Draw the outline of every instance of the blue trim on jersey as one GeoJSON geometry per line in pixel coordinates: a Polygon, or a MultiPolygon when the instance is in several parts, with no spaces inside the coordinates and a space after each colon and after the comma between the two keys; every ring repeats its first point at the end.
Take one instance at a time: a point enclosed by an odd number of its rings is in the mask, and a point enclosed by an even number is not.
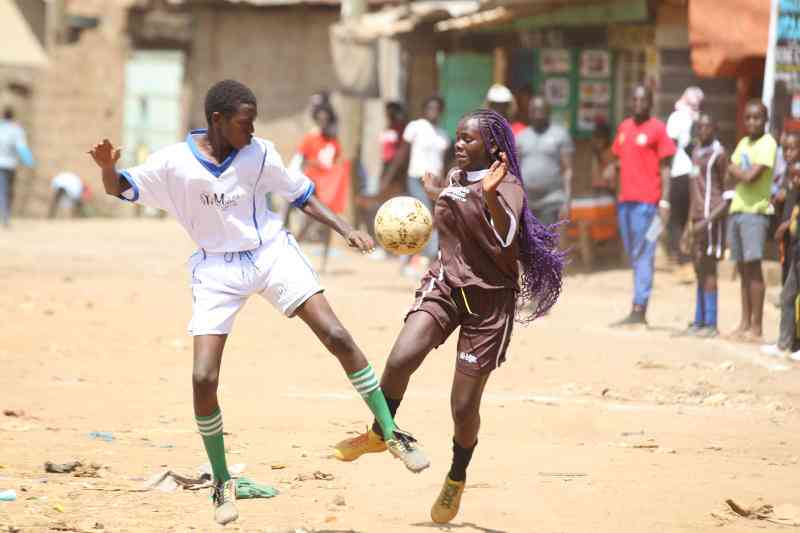
{"type": "Polygon", "coordinates": [[[119,176],[127,181],[133,190],[134,195],[132,199],[127,198],[121,194],[117,196],[120,198],[120,199],[134,203],[139,199],[140,193],[139,188],[127,170],[123,170],[118,172],[119,176]]]}
{"type": "Polygon", "coordinates": [[[195,158],[215,177],[219,177],[232,163],[238,153],[238,149],[233,149],[226,159],[219,165],[215,164],[204,157],[197,147],[194,140],[193,135],[208,133],[206,128],[191,130],[187,137],[186,142],[195,158]]]}
{"type": "Polygon", "coordinates": [[[264,152],[258,176],[254,185],[253,191],[252,208],[252,217],[253,221],[259,240],[259,247],[263,246],[263,243],[256,215],[256,199],[257,187],[263,174],[267,153],[266,147],[264,147],[264,152]]]}
{"type": "Polygon", "coordinates": [[[300,196],[291,203],[292,206],[296,208],[302,208],[308,201],[315,191],[315,186],[313,182],[310,182],[307,190],[300,196]]]}

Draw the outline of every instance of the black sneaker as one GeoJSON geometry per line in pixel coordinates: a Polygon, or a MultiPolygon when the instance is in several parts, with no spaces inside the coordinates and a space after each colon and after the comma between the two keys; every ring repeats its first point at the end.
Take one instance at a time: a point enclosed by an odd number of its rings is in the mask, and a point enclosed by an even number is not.
{"type": "Polygon", "coordinates": [[[628,316],[621,320],[614,322],[609,326],[613,327],[619,327],[635,325],[647,325],[644,312],[637,310],[633,310],[628,316]]]}

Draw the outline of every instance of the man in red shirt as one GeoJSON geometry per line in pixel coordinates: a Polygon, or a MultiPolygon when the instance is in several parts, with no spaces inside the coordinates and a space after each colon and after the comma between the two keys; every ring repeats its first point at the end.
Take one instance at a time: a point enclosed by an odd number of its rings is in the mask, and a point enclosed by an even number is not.
{"type": "Polygon", "coordinates": [[[634,89],[632,103],[633,115],[620,124],[612,149],[620,168],[620,184],[618,209],[619,227],[624,246],[632,265],[634,276],[634,294],[632,311],[628,316],[612,325],[617,326],[639,324],[646,324],[646,310],[652,288],[656,245],[661,228],[669,212],[669,202],[661,199],[668,197],[671,161],[676,149],[674,142],[668,136],[663,122],[651,116],[653,101],[652,91],[643,86],[639,86],[634,89]],[[661,207],[660,220],[656,218],[661,207]]]}

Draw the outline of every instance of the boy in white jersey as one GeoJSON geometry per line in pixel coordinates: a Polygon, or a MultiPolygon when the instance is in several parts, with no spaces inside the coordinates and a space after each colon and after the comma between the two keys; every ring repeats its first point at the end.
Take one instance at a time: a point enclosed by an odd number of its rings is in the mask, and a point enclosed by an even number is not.
{"type": "Polygon", "coordinates": [[[206,94],[205,111],[209,129],[192,131],[184,142],[169,146],[151,155],[144,164],[118,172],[115,166],[121,153],[106,139],[89,151],[101,170],[106,194],[168,211],[182,224],[199,248],[189,261],[192,283],[193,310],[188,332],[194,337],[193,391],[195,416],[212,466],[215,488],[213,495],[216,521],[223,525],[239,517],[235,506],[236,486],[227,469],[224,451],[222,420],[216,393],[223,349],[236,315],[251,294],[260,294],[287,317],[299,316],[338,360],[390,438],[385,444],[412,471],[419,472],[430,464],[411,435],[396,428],[371,366],[329,306],[317,277],[291,235],[283,227],[279,216],[267,208],[267,193],[277,193],[310,216],[341,234],[351,246],[366,252],[374,248],[373,240],[335,215],[314,197],[314,184],[303,174],[287,170],[273,144],[253,135],[258,103],[251,90],[239,82],[227,80],[215,84],[206,94]]]}

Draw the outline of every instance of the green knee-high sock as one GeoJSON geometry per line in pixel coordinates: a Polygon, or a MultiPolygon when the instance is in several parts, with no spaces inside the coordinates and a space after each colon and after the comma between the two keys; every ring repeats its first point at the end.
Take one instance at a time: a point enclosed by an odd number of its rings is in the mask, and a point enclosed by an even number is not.
{"type": "Polygon", "coordinates": [[[354,387],[364,399],[381,427],[384,436],[392,436],[396,428],[385,398],[373,369],[369,364],[364,368],[347,376],[354,387]]]}
{"type": "Polygon", "coordinates": [[[223,432],[223,425],[221,412],[218,408],[217,411],[209,416],[196,416],[196,420],[212,469],[214,480],[218,482],[228,481],[231,477],[228,470],[225,455],[223,432]]]}

